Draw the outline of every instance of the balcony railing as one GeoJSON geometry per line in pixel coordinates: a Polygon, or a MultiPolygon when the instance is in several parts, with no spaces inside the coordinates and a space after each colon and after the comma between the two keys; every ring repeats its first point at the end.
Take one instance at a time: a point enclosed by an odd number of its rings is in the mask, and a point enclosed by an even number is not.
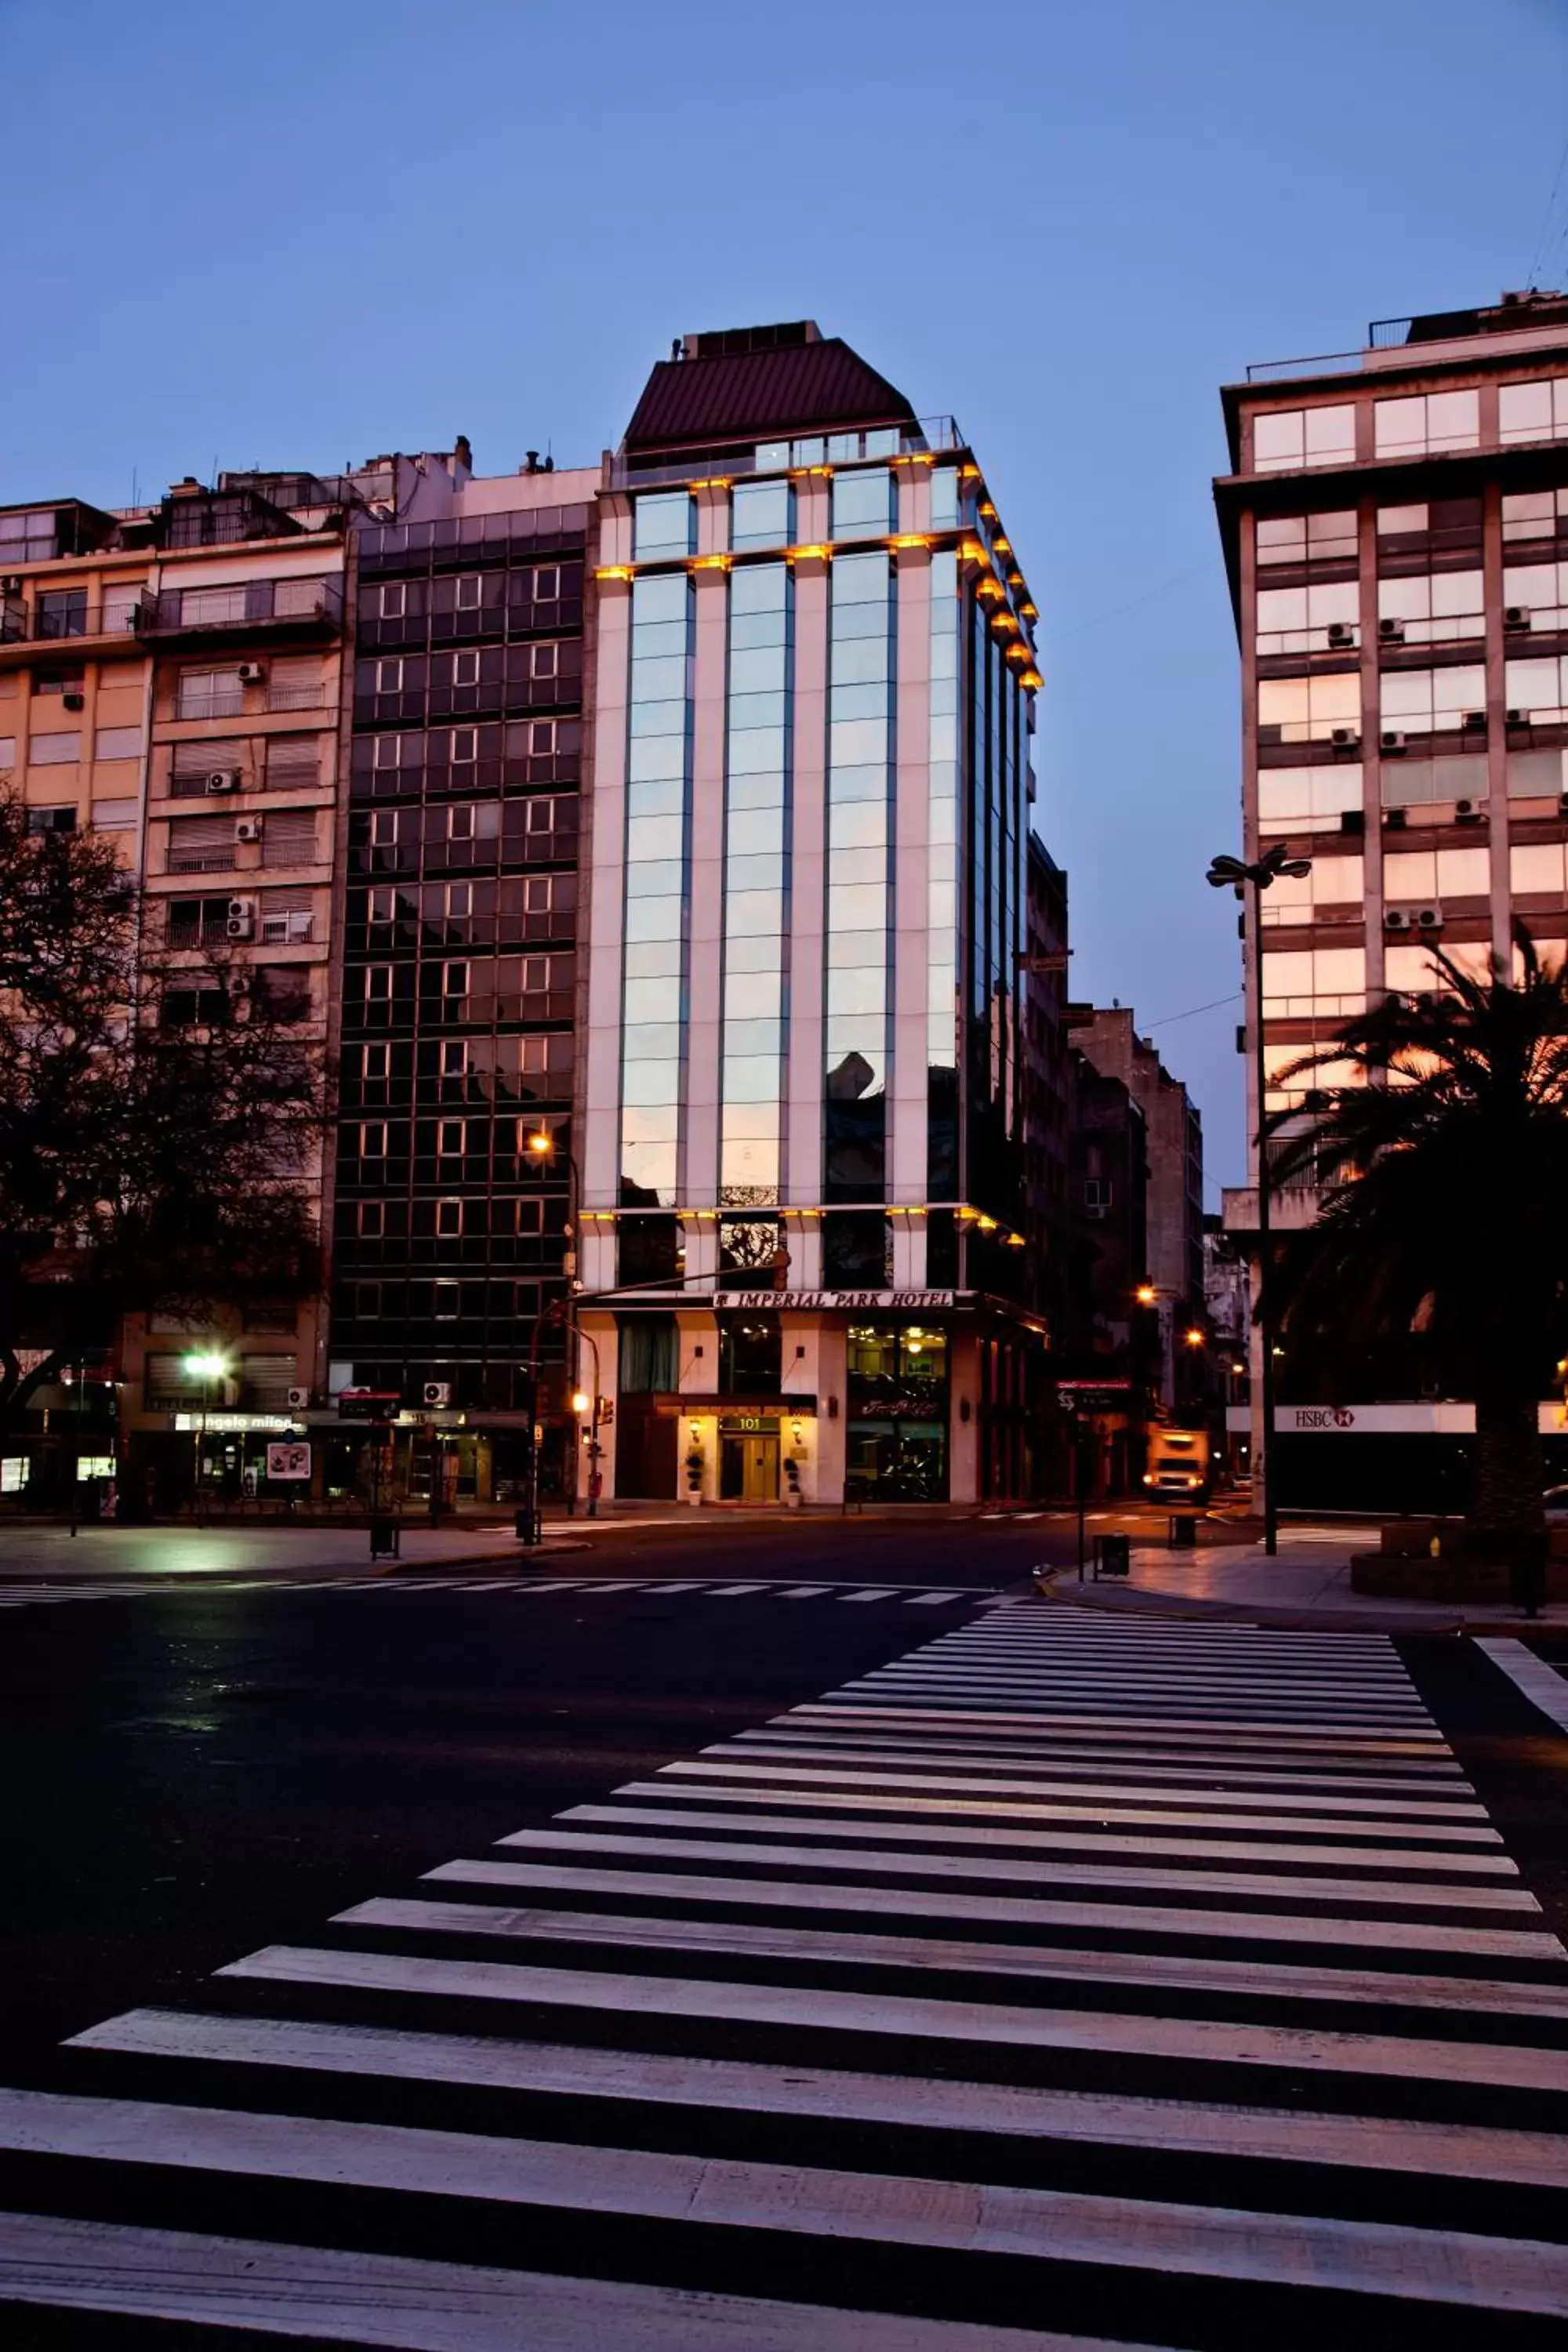
{"type": "Polygon", "coordinates": [[[883,431],[866,427],[862,449],[834,456],[834,446],[862,436],[859,427],[851,435],[820,434],[761,439],[750,446],[707,453],[694,452],[656,466],[636,466],[619,455],[611,461],[612,487],[641,490],[709,476],[735,477],[759,473],[778,473],[810,464],[857,465],[883,457],[961,450],[968,446],[952,415],[936,415],[917,420],[912,426],[888,429],[887,439],[896,438],[896,448],[882,448],[883,431]]]}
{"type": "Polygon", "coordinates": [[[118,600],[101,604],[75,604],[47,607],[36,604],[30,606],[17,597],[0,599],[0,645],[65,643],[104,636],[126,636],[137,632],[141,602],[118,600]]]}
{"type": "Polygon", "coordinates": [[[164,640],[208,637],[242,638],[259,633],[287,632],[318,635],[334,635],[342,628],[342,590],[341,579],[258,579],[231,585],[165,590],[142,601],[133,625],[142,638],[164,640]]]}

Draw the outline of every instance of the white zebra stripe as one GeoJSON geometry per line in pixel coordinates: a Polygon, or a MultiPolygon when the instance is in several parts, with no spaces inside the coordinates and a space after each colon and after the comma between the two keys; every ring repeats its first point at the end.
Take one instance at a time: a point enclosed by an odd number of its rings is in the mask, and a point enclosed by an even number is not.
{"type": "Polygon", "coordinates": [[[308,2181],[650,2219],[1057,2261],[1097,2262],[1148,2270],[1568,2316],[1568,2246],[1396,2225],[1089,2195],[1070,2190],[975,2187],[926,2179],[363,2123],[8,2090],[0,2094],[0,2146],[23,2154],[161,2164],[252,2178],[308,2181]]]}
{"type": "Polygon", "coordinates": [[[587,1969],[274,1946],[218,1969],[226,1978],[552,2006],[611,2012],[721,2020],[1004,2046],[1186,2060],[1562,2093],[1568,2090],[1568,2051],[1521,2045],[1272,2026],[922,1998],[587,1969]]]}
{"type": "Polygon", "coordinates": [[[1096,1985],[1153,1985],[1265,1997],[1557,2019],[1568,2018],[1568,1982],[1546,1983],[1164,1955],[771,1927],[751,1922],[674,1920],[650,1915],[630,1916],[392,1897],[370,1899],[332,1916],[334,1926],[691,1952],[807,1962],[1091,1981],[1096,1985]]]}
{"type": "MultiPolygon", "coordinates": [[[[1423,1922],[1137,1905],[1100,1900],[1046,1899],[878,1887],[873,1899],[879,1916],[961,1919],[981,1924],[1142,1932],[1161,1937],[1231,1939],[1489,1956],[1522,1962],[1568,1960],[1559,1938],[1546,1930],[1436,1927],[1423,1922]]],[[[858,1889],[795,1880],[759,1880],[548,1862],[525,1864],[477,1858],[446,1863],[423,1874],[425,1882],[641,1897],[653,1900],[770,1908],[841,1911],[856,1907],[858,1889]]]]}
{"type": "MultiPolygon", "coordinates": [[[[1472,1909],[1540,1914],[1539,1900],[1525,1888],[1457,1885],[1437,1881],[1358,1880],[1253,1872],[1131,1867],[1061,1858],[1018,1859],[993,1853],[970,1858],[890,1848],[847,1852],[824,1845],[774,1844],[689,1837],[674,1838],[529,1828],[499,1840],[499,1845],[558,1852],[597,1852],[640,1857],[686,1858],[841,1872],[855,1877],[879,1874],[1041,1885],[1058,1884],[1196,1893],[1241,1893],[1261,1899],[1295,1899],[1363,1906],[1373,1908],[1472,1909]]],[[[615,1822],[658,1820],[685,1825],[687,1817],[605,1809],[605,1817],[615,1822]]]]}
{"type": "Polygon", "coordinates": [[[69,2046],[229,2064],[253,2064],[760,2113],[1109,2144],[1210,2156],[1239,2156],[1561,2188],[1563,2142],[1553,2134],[1259,2107],[1253,2108],[943,2079],[939,2117],[932,2115],[931,2085],[921,2078],[563,2045],[277,2020],[145,2010],[129,2012],[73,2038],[69,2046]]]}

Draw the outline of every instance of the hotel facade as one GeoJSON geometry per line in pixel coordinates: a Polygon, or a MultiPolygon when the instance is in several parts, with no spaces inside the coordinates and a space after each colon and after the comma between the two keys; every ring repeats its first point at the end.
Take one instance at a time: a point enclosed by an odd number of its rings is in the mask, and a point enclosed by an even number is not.
{"type": "Polygon", "coordinates": [[[1045,1334],[1025,1295],[1022,1011],[1036,611],[979,467],[952,418],[926,419],[848,347],[805,324],[687,338],[654,370],[600,495],[584,1080],[580,1105],[582,1331],[597,1355],[599,1471],[607,1493],[715,1500],[966,1499],[1027,1490],[1027,1384],[1045,1334]]]}

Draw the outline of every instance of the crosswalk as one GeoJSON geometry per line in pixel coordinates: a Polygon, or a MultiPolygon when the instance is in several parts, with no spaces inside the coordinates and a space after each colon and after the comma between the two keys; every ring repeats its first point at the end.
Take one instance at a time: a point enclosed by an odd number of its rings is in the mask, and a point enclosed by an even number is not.
{"type": "Polygon", "coordinates": [[[187,2008],[131,2010],[77,2036],[47,2082],[0,2097],[0,2303],[430,2352],[1057,2352],[1241,2344],[1535,2347],[1558,2340],[1568,2296],[1568,1958],[1386,1639],[1099,1618],[1005,1601],[837,1688],[339,1913],[312,1941],[270,1945],[231,1961],[187,2008]]]}
{"type": "Polygon", "coordinates": [[[434,1592],[502,1596],[700,1596],[712,1599],[807,1601],[858,1604],[882,1602],[901,1606],[933,1607],[994,1598],[995,1588],[926,1588],[759,1580],[738,1582],[720,1578],[669,1580],[623,1580],[602,1577],[565,1579],[489,1575],[468,1578],[448,1575],[348,1576],[296,1579],[280,1576],[184,1581],[174,1576],[140,1581],[65,1584],[42,1582],[0,1586],[0,1609],[181,1595],[332,1592],[411,1596],[434,1592]]]}

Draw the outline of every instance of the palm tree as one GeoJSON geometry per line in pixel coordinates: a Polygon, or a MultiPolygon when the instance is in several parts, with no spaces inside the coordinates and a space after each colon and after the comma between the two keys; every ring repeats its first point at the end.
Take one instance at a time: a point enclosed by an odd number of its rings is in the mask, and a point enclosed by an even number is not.
{"type": "Polygon", "coordinates": [[[1335,1081],[1307,1096],[1306,1109],[1273,1113],[1267,1121],[1273,1183],[1315,1181],[1325,1192],[1317,1223],[1283,1242],[1270,1273],[1281,1322],[1306,1348],[1331,1332],[1341,1366],[1358,1349],[1415,1344],[1447,1392],[1474,1397],[1477,1437],[1466,1552],[1538,1570],[1545,1545],[1538,1407],[1568,1342],[1568,969],[1543,965],[1523,926],[1517,928],[1518,979],[1510,983],[1496,962],[1489,979],[1479,980],[1434,950],[1436,993],[1389,998],[1280,1075],[1335,1081]]]}

